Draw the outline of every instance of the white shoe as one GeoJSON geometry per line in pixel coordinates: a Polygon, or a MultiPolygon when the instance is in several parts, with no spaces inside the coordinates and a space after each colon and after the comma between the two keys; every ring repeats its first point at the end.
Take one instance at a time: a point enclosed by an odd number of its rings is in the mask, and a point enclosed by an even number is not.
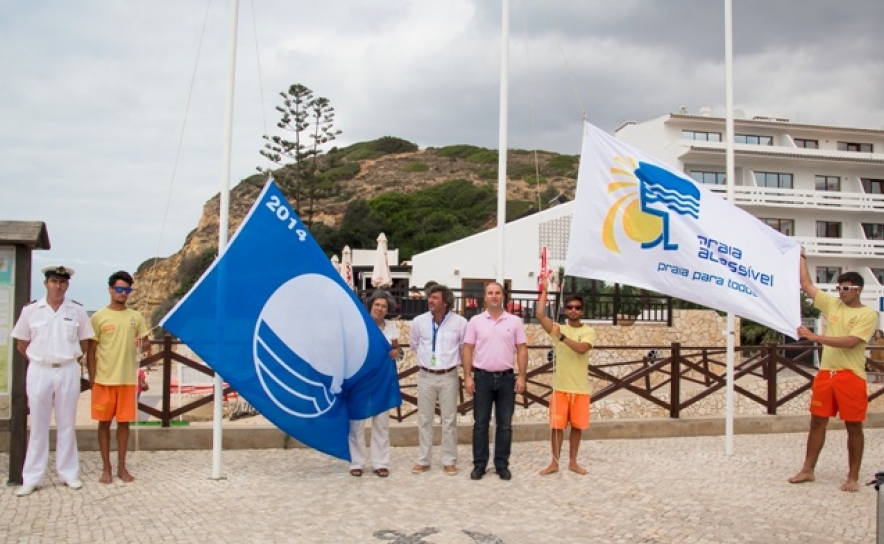
{"type": "Polygon", "coordinates": [[[27,496],[31,494],[36,490],[36,486],[30,485],[22,485],[15,493],[15,495],[21,497],[27,496]]]}
{"type": "Polygon", "coordinates": [[[68,481],[65,485],[71,489],[76,490],[80,490],[83,486],[82,481],[79,479],[73,479],[75,480],[68,481]]]}

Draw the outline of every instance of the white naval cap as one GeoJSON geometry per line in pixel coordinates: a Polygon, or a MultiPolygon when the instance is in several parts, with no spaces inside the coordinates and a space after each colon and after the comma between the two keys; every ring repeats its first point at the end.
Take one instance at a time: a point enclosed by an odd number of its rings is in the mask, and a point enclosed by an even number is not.
{"type": "Polygon", "coordinates": [[[51,276],[55,276],[70,279],[75,273],[74,269],[62,265],[54,264],[42,268],[41,271],[44,275],[47,278],[51,276]]]}

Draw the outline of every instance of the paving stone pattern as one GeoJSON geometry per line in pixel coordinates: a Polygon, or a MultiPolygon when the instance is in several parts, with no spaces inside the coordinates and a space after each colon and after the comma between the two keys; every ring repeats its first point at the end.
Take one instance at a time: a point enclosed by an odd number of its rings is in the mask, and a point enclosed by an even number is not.
{"type": "MultiPolygon", "coordinates": [[[[838,490],[846,471],[846,434],[831,430],[817,470],[817,482],[792,486],[785,480],[797,471],[803,458],[806,434],[736,435],[734,457],[725,457],[723,437],[584,441],[580,459],[589,472],[585,478],[567,471],[543,478],[537,473],[549,460],[548,443],[523,441],[513,445],[511,482],[502,481],[491,471],[479,482],[469,480],[470,445],[459,446],[461,474],[447,477],[437,461],[429,472],[415,476],[409,471],[417,458],[417,447],[392,448],[391,477],[382,480],[368,470],[361,478],[350,477],[347,464],[306,449],[226,451],[223,456],[223,480],[211,480],[211,451],[133,452],[130,467],[139,480],[131,484],[99,485],[100,460],[97,451],[80,454],[84,488],[77,492],[64,487],[52,473],[35,494],[16,498],[13,487],[0,488],[0,542],[188,542],[454,543],[512,544],[553,542],[646,543],[874,543],[877,493],[872,486],[852,495],[838,490]]],[[[876,471],[884,469],[884,429],[867,430],[864,478],[870,480],[876,471]]],[[[0,454],[1,466],[8,467],[8,455],[0,454]]]]}

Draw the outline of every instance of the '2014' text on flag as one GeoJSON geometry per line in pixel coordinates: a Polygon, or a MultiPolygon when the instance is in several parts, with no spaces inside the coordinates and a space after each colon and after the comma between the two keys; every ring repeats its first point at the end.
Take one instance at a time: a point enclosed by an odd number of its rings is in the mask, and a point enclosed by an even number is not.
{"type": "Polygon", "coordinates": [[[390,344],[293,211],[273,180],[269,180],[225,250],[174,309],[160,323],[182,340],[242,396],[277,427],[310,447],[339,458],[349,460],[348,439],[349,420],[368,418],[402,404],[396,366],[389,356],[390,344]]]}
{"type": "Polygon", "coordinates": [[[686,176],[665,166],[652,157],[612,137],[586,122],[566,267],[566,274],[626,284],[655,291],[751,319],[793,337],[800,323],[799,246],[795,240],[776,231],[686,176]]]}

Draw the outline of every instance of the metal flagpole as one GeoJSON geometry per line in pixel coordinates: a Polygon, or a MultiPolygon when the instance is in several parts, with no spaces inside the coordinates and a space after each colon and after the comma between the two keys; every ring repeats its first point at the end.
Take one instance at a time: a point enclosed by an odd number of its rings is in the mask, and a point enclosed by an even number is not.
{"type": "MultiPolygon", "coordinates": [[[[725,53],[726,99],[726,175],[727,200],[733,205],[734,199],[735,167],[734,160],[733,71],[732,0],[725,0],[725,53]]],[[[732,312],[727,312],[726,359],[726,418],[725,453],[728,457],[733,455],[734,416],[734,370],[735,348],[735,318],[732,312]]]]}
{"type": "MultiPolygon", "coordinates": [[[[228,58],[227,91],[225,107],[225,128],[223,144],[222,170],[220,194],[219,242],[219,257],[228,243],[229,203],[234,98],[236,53],[238,18],[238,0],[231,0],[228,58]]],[[[217,372],[214,377],[213,445],[212,479],[221,479],[222,450],[223,392],[223,380],[217,372]]],[[[223,298],[223,294],[219,288],[219,299],[223,298]]]]}
{"type": "Polygon", "coordinates": [[[508,51],[509,29],[509,0],[502,0],[501,49],[500,81],[499,118],[499,148],[498,171],[497,215],[498,233],[498,255],[497,280],[503,287],[505,279],[505,245],[507,162],[507,126],[508,104],[508,51]]]}

